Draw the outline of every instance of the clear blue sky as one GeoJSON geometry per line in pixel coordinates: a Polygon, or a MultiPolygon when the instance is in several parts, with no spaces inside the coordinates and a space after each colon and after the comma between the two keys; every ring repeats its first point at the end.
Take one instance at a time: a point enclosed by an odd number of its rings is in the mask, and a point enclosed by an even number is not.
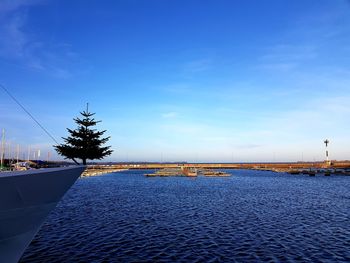
{"type": "MultiPolygon", "coordinates": [[[[119,161],[275,161],[324,160],[324,138],[330,139],[331,159],[350,159],[350,2],[343,0],[265,0],[216,1],[162,0],[69,1],[64,0],[0,0],[0,81],[58,140],[67,135],[65,128],[75,128],[72,118],[90,102],[90,108],[102,122],[98,128],[106,129],[115,153],[106,160],[119,161]]],[[[0,89],[0,128],[5,128],[7,141],[11,141],[11,145],[20,144],[22,149],[40,149],[43,156],[49,149],[53,157],[52,140],[0,89]]]]}

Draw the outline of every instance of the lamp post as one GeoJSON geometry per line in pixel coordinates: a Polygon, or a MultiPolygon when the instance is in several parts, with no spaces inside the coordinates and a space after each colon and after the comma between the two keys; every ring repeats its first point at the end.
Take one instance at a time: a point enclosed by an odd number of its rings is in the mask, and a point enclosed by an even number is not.
{"type": "Polygon", "coordinates": [[[326,164],[329,165],[329,155],[328,148],[329,140],[327,139],[325,140],[324,141],[324,142],[326,146],[326,152],[325,150],[326,156],[326,164]]]}

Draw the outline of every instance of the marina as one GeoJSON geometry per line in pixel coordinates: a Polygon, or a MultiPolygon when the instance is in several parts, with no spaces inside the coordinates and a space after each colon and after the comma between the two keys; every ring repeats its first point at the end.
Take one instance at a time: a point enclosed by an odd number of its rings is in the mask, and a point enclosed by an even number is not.
{"type": "Polygon", "coordinates": [[[174,1],[144,0],[130,1],[0,0],[0,263],[132,263],[203,263],[225,262],[240,263],[300,263],[337,263],[350,262],[350,124],[349,120],[350,106],[349,46],[350,40],[350,0],[294,1],[244,1],[174,1]]]}

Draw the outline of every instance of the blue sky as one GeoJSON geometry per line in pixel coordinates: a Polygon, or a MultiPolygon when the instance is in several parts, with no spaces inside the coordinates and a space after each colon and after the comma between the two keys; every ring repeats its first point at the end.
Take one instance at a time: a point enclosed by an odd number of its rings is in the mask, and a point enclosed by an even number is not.
{"type": "MultiPolygon", "coordinates": [[[[330,139],[331,159],[350,159],[350,2],[343,0],[228,1],[154,0],[79,1],[51,0],[0,0],[0,82],[58,139],[67,135],[65,128],[75,128],[73,120],[89,101],[90,108],[102,122],[98,128],[107,130],[114,153],[107,161],[180,161],[211,162],[324,160],[324,138],[330,139]]],[[[13,146],[19,144],[22,149],[40,149],[43,156],[49,150],[53,158],[57,158],[52,147],[53,141],[0,89],[0,128],[6,129],[6,138],[13,146]]]]}

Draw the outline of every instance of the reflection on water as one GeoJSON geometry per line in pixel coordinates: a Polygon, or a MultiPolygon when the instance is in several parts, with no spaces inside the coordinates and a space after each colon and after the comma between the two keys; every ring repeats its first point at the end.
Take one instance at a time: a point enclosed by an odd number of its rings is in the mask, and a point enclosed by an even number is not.
{"type": "Polygon", "coordinates": [[[131,171],[81,179],[71,189],[51,214],[23,256],[20,262],[123,262],[158,261],[203,262],[218,261],[243,262],[270,261],[274,262],[297,261],[316,261],[343,262],[350,261],[350,177],[340,176],[316,176],[279,174],[263,171],[231,170],[234,176],[226,178],[182,178],[145,178],[142,171],[131,171]]]}

